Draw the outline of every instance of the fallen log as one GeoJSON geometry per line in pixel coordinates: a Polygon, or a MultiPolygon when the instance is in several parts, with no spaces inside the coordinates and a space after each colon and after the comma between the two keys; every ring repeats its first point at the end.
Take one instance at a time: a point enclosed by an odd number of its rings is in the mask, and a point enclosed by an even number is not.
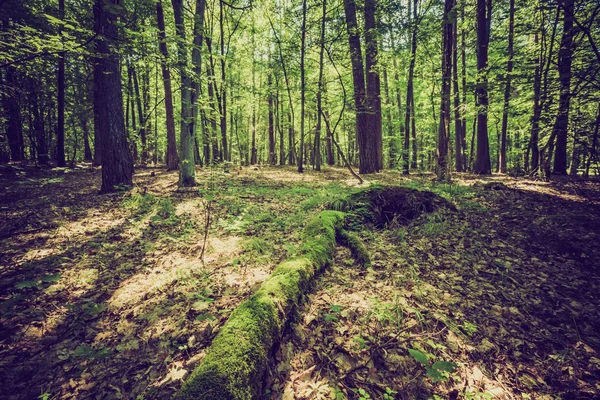
{"type": "Polygon", "coordinates": [[[303,232],[299,254],[296,258],[281,263],[250,299],[240,305],[233,313],[212,342],[203,361],[192,373],[175,396],[177,400],[203,399],[208,400],[250,400],[258,397],[262,390],[263,377],[267,369],[270,355],[274,345],[279,342],[290,315],[315,274],[332,262],[336,245],[336,237],[341,233],[344,222],[344,213],[336,211],[324,211],[308,223],[303,232]]]}

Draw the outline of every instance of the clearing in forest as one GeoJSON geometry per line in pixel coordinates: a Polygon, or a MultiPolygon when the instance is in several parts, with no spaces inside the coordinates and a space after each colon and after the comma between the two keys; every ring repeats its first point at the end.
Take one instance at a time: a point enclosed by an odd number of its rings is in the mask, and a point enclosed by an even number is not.
{"type": "Polygon", "coordinates": [[[200,187],[182,193],[176,190],[177,173],[141,168],[135,176],[135,188],[129,192],[99,195],[100,173],[95,169],[35,169],[7,166],[0,176],[1,235],[0,248],[0,378],[2,399],[124,398],[129,399],[170,399],[204,357],[209,346],[233,310],[252,295],[280,262],[296,256],[305,224],[325,208],[347,211],[347,228],[363,242],[370,256],[370,266],[359,265],[346,247],[337,246],[334,262],[313,281],[279,344],[272,351],[270,367],[263,381],[263,399],[293,399],[534,398],[593,399],[600,393],[600,283],[598,242],[600,233],[600,184],[588,181],[567,181],[553,184],[501,177],[486,180],[458,175],[453,185],[432,183],[431,176],[405,178],[394,172],[379,173],[360,186],[342,168],[300,175],[287,168],[240,169],[227,172],[215,168],[196,171],[200,187]],[[389,189],[389,185],[431,192],[421,198],[433,200],[435,207],[426,207],[424,200],[405,208],[407,189],[389,189]]]}

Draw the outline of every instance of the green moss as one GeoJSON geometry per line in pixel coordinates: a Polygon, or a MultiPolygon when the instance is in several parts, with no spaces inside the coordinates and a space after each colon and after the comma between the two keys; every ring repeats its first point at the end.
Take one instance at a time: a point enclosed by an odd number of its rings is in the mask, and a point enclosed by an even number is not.
{"type": "Polygon", "coordinates": [[[371,268],[371,260],[368,252],[366,248],[362,242],[357,236],[352,233],[345,230],[341,229],[338,234],[341,242],[345,245],[351,250],[352,254],[358,263],[365,268],[371,268]]]}
{"type": "Polygon", "coordinates": [[[262,378],[267,368],[269,354],[274,345],[279,341],[291,310],[298,302],[304,290],[316,272],[332,261],[334,255],[336,234],[342,227],[345,215],[341,212],[325,211],[308,223],[303,233],[304,243],[299,252],[301,257],[280,264],[254,295],[235,310],[212,343],[203,362],[196,368],[175,397],[177,399],[215,399],[247,400],[257,397],[261,389],[262,378]]]}

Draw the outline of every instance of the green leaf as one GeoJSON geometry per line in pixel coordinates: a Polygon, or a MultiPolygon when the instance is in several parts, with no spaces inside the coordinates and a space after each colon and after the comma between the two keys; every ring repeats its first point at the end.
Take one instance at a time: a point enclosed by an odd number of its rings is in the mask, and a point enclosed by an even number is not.
{"type": "Polygon", "coordinates": [[[451,373],[455,371],[456,369],[456,364],[446,361],[436,361],[431,367],[439,371],[445,371],[451,373]]]}
{"type": "Polygon", "coordinates": [[[338,319],[336,315],[332,314],[326,314],[324,318],[325,321],[328,322],[337,321],[338,319]]]}
{"type": "Polygon", "coordinates": [[[212,314],[208,313],[204,313],[199,315],[195,319],[200,322],[207,320],[215,320],[215,318],[212,314]]]}
{"type": "Polygon", "coordinates": [[[61,274],[54,274],[52,275],[47,275],[43,277],[41,277],[41,281],[47,283],[56,282],[61,279],[61,274]]]}
{"type": "Polygon", "coordinates": [[[436,382],[444,379],[444,377],[439,371],[435,369],[430,367],[426,367],[427,372],[427,376],[428,376],[431,378],[436,382]]]}
{"type": "Polygon", "coordinates": [[[428,364],[428,359],[426,355],[420,351],[413,349],[408,349],[409,354],[418,362],[424,365],[428,364]]]}
{"type": "Polygon", "coordinates": [[[19,282],[15,284],[15,288],[19,289],[23,289],[27,288],[36,287],[38,286],[38,283],[35,281],[22,281],[24,282],[19,282]]]}

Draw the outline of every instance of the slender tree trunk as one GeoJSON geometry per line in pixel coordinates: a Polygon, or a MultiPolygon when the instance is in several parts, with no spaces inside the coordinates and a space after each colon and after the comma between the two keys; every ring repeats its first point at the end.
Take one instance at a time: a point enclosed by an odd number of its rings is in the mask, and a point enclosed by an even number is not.
{"type": "Polygon", "coordinates": [[[451,100],[451,80],[454,43],[454,35],[455,29],[454,25],[450,20],[449,14],[455,5],[456,0],[445,0],[443,31],[442,81],[442,89],[440,109],[440,122],[438,135],[437,152],[437,166],[436,171],[438,180],[449,180],[448,160],[450,141],[449,142],[450,134],[451,108],[450,104],[451,100]]]}
{"type": "MultiPolygon", "coordinates": [[[[57,117],[58,121],[57,134],[57,156],[56,161],[58,167],[66,167],[65,152],[65,51],[59,53],[58,64],[58,72],[57,87],[58,91],[57,96],[57,100],[58,106],[57,111],[58,115],[57,117]]],[[[64,0],[58,0],[59,12],[59,19],[64,20],[65,9],[64,0]]],[[[59,28],[59,34],[62,42],[62,24],[59,28]]]]}
{"type": "Polygon", "coordinates": [[[156,4],[159,47],[162,56],[161,61],[162,74],[165,96],[166,125],[167,131],[167,141],[166,160],[167,170],[171,171],[177,169],[179,163],[177,151],[174,117],[172,93],[170,71],[168,65],[169,56],[166,41],[164,14],[162,1],[158,0],[156,4]]]}
{"type": "Polygon", "coordinates": [[[185,30],[183,0],[172,0],[175,22],[176,33],[178,38],[178,59],[177,66],[179,70],[181,78],[181,96],[180,139],[180,155],[181,159],[179,167],[179,186],[184,187],[195,186],[195,168],[194,147],[195,143],[194,139],[193,120],[191,89],[191,80],[188,73],[188,59],[187,42],[185,30]]]}
{"type": "Polygon", "coordinates": [[[596,115],[594,131],[590,153],[587,160],[585,172],[585,178],[589,177],[589,172],[591,165],[592,161],[598,163],[598,139],[600,128],[600,102],[598,105],[597,117],[596,115]]]}
{"type": "Polygon", "coordinates": [[[400,82],[396,59],[394,56],[393,60],[394,74],[394,79],[396,91],[396,101],[398,110],[399,122],[400,127],[399,130],[399,136],[398,138],[395,134],[392,141],[393,146],[390,147],[390,168],[396,168],[399,156],[399,138],[406,138],[405,137],[405,130],[409,128],[404,126],[404,122],[402,118],[402,114],[403,110],[402,105],[402,95],[401,91],[400,82]],[[393,161],[391,158],[393,151],[394,155],[393,161]]]}
{"type": "Polygon", "coordinates": [[[460,106],[460,99],[458,75],[458,35],[457,20],[456,18],[453,24],[452,69],[452,75],[454,102],[454,111],[455,133],[455,166],[457,172],[463,172],[464,170],[463,159],[464,161],[464,155],[462,151],[462,144],[465,133],[462,128],[460,106]]]}
{"type": "Polygon", "coordinates": [[[373,173],[377,171],[377,153],[375,147],[372,142],[369,132],[370,127],[369,124],[370,121],[368,112],[366,108],[366,96],[365,77],[360,40],[357,23],[356,12],[356,6],[354,0],[344,0],[345,13],[348,32],[350,53],[352,65],[354,88],[354,98],[356,117],[356,135],[359,152],[359,173],[364,174],[373,173]]]}
{"type": "Polygon", "coordinates": [[[221,75],[220,118],[220,127],[222,147],[222,155],[223,161],[230,161],[230,157],[228,149],[227,128],[227,106],[226,63],[224,21],[224,4],[221,0],[219,3],[219,16],[220,38],[220,59],[221,75]]]}
{"type": "Polygon", "coordinates": [[[466,48],[465,7],[464,2],[461,2],[461,66],[462,96],[460,108],[461,117],[462,149],[463,158],[462,163],[464,171],[467,171],[472,163],[469,163],[467,157],[467,124],[466,120],[467,100],[467,76],[466,53],[466,48]]]}
{"type": "MultiPolygon", "coordinates": [[[[318,85],[317,96],[317,118],[315,134],[315,169],[319,172],[321,169],[321,141],[322,119],[322,97],[324,89],[324,82],[323,78],[324,72],[325,37],[327,6],[327,0],[322,0],[322,14],[321,21],[320,42],[319,65],[318,85]]],[[[327,161],[330,166],[331,145],[330,135],[327,135],[327,161]]]]}
{"type": "Polygon", "coordinates": [[[507,169],[507,140],[508,120],[512,73],[513,69],[514,43],[514,24],[515,0],[510,0],[509,17],[508,51],[508,59],[505,90],[504,95],[504,101],[502,125],[500,154],[499,161],[499,168],[501,173],[506,173],[507,169]]]}
{"type": "Polygon", "coordinates": [[[305,70],[306,37],[307,13],[307,0],[303,0],[302,5],[302,13],[301,44],[300,66],[301,82],[301,123],[300,142],[298,156],[298,172],[303,173],[304,151],[305,129],[305,97],[306,93],[305,70]]]}
{"type": "Polygon", "coordinates": [[[22,161],[24,157],[22,124],[21,119],[21,109],[17,94],[18,83],[15,75],[15,71],[13,67],[9,65],[6,72],[6,86],[9,90],[3,91],[3,103],[6,121],[6,132],[11,154],[11,161],[22,161]]]}
{"type": "MultiPolygon", "coordinates": [[[[147,148],[146,125],[144,115],[145,115],[143,106],[142,105],[142,101],[139,82],[138,75],[135,69],[131,65],[131,72],[133,79],[134,93],[133,95],[132,106],[134,105],[133,100],[137,106],[139,126],[139,136],[141,140],[142,151],[141,152],[141,161],[144,165],[147,161],[147,148]]],[[[135,111],[132,116],[135,121],[135,111]]],[[[135,110],[135,106],[131,108],[135,110]]]]}
{"type": "MultiPolygon", "coordinates": [[[[201,132],[203,140],[206,136],[205,131],[205,125],[201,120],[201,115],[199,115],[199,100],[201,93],[201,69],[202,63],[201,50],[204,40],[204,25],[206,0],[197,0],[194,16],[193,37],[192,61],[193,77],[191,84],[191,91],[190,96],[192,104],[192,126],[191,130],[193,131],[195,152],[194,157],[197,163],[202,163],[200,153],[198,142],[198,132],[201,132]]],[[[209,163],[209,158],[205,158],[205,163],[209,163]]]]}
{"type": "Polygon", "coordinates": [[[95,29],[97,36],[95,43],[97,56],[94,61],[94,98],[96,117],[95,135],[102,137],[100,141],[102,158],[102,192],[110,192],[116,190],[125,185],[132,186],[133,160],[128,148],[125,130],[118,49],[119,38],[117,23],[117,13],[106,11],[106,5],[120,6],[120,0],[96,0],[94,5],[95,29]]]}
{"type": "Polygon", "coordinates": [[[90,146],[89,135],[89,130],[88,121],[87,117],[82,117],[80,121],[82,129],[83,134],[84,150],[84,161],[89,162],[93,161],[92,160],[92,154],[90,146]]]}
{"type": "Polygon", "coordinates": [[[573,26],[574,20],[574,0],[561,0],[561,5],[564,14],[563,27],[563,32],[559,54],[558,66],[560,86],[559,108],[553,129],[553,133],[556,137],[556,152],[554,160],[553,171],[554,174],[567,175],[567,143],[568,123],[571,93],[570,89],[572,58],[572,48],[574,32],[573,26]]]}
{"type": "MultiPolygon", "coordinates": [[[[534,75],[533,92],[533,111],[531,133],[530,141],[528,150],[531,150],[531,170],[534,171],[539,167],[539,143],[540,122],[542,109],[540,101],[541,91],[541,71],[544,61],[541,51],[538,54],[534,75]]],[[[536,50],[538,45],[539,37],[536,32],[535,39],[534,38],[536,50]]],[[[529,156],[526,161],[528,163],[529,156]]]]}
{"type": "Polygon", "coordinates": [[[477,64],[478,70],[477,93],[478,104],[477,127],[477,154],[474,168],[474,172],[478,174],[491,174],[491,165],[489,149],[488,128],[488,57],[488,50],[490,34],[491,14],[491,8],[492,4],[491,0],[477,0],[477,64]]]}
{"type": "Polygon", "coordinates": [[[394,168],[397,155],[397,145],[393,127],[391,109],[389,90],[389,86],[387,69],[385,66],[383,70],[384,84],[384,90],[386,106],[387,137],[389,144],[389,157],[388,164],[389,168],[394,168]]]}
{"type": "MultiPolygon", "coordinates": [[[[418,24],[417,17],[418,13],[417,8],[418,4],[418,0],[414,0],[412,4],[412,12],[411,23],[412,27],[411,32],[411,56],[409,66],[409,73],[407,85],[406,111],[405,120],[405,125],[406,129],[404,138],[403,155],[403,174],[409,174],[410,144],[411,133],[413,138],[413,149],[416,144],[416,132],[411,132],[412,129],[415,125],[414,120],[414,74],[416,59],[417,46],[418,24]]],[[[413,165],[416,164],[416,151],[413,151],[413,165]]],[[[408,14],[411,15],[411,5],[410,0],[408,0],[409,8],[408,14]]]]}
{"type": "Polygon", "coordinates": [[[268,129],[269,161],[269,165],[276,165],[277,161],[276,150],[276,146],[274,124],[274,112],[273,89],[273,85],[271,72],[269,71],[267,74],[267,82],[268,91],[267,95],[268,109],[268,129]]]}

